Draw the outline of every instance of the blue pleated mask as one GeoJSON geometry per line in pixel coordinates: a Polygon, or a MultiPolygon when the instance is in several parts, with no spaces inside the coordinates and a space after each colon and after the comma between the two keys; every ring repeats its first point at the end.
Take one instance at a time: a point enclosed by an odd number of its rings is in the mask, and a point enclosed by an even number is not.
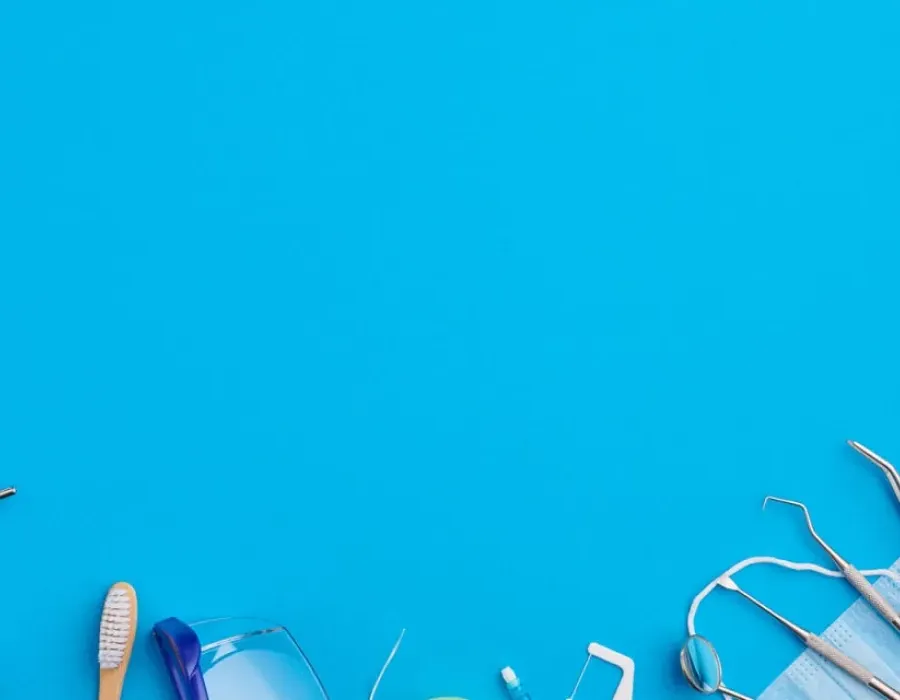
{"type": "MultiPolygon", "coordinates": [[[[894,688],[900,687],[900,635],[878,615],[864,599],[858,599],[820,636],[894,688]]],[[[879,697],[875,693],[844,673],[814,652],[806,650],[758,697],[758,700],[870,700],[879,697]]],[[[885,576],[874,585],[896,609],[900,609],[900,584],[885,576]]],[[[900,559],[890,568],[900,574],[900,559]]]]}

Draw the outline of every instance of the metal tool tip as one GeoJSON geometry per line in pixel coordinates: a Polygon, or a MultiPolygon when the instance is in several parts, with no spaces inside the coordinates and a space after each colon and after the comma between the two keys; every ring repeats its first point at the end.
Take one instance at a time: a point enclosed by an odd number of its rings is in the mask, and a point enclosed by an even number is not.
{"type": "Polygon", "coordinates": [[[883,469],[893,466],[889,462],[869,448],[862,444],[856,441],[848,440],[849,446],[862,455],[883,469]]]}
{"type": "Polygon", "coordinates": [[[12,496],[17,493],[17,489],[11,486],[0,490],[0,499],[4,499],[12,496]]]}
{"type": "Polygon", "coordinates": [[[861,443],[853,440],[848,440],[847,442],[850,447],[860,454],[875,462],[883,461],[883,459],[873,451],[861,443]]]}
{"type": "Polygon", "coordinates": [[[764,499],[762,507],[764,511],[769,502],[774,502],[786,504],[795,506],[803,508],[803,504],[797,501],[769,495],[767,495],[764,499]]]}

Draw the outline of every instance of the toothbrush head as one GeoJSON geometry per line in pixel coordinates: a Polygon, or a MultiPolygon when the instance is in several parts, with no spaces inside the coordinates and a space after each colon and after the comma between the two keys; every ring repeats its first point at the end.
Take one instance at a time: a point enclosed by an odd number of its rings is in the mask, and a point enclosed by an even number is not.
{"type": "Polygon", "coordinates": [[[137,601],[134,589],[128,583],[117,583],[109,589],[103,606],[100,627],[98,660],[101,670],[114,670],[127,665],[135,635],[137,618],[137,601]]]}

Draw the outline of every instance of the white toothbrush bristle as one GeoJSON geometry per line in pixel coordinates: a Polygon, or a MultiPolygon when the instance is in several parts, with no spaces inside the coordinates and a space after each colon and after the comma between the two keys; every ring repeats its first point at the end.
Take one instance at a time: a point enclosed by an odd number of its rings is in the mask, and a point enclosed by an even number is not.
{"type": "Polygon", "coordinates": [[[101,620],[98,659],[101,670],[117,669],[123,661],[131,639],[131,623],[132,603],[130,594],[126,588],[118,587],[113,587],[109,592],[104,603],[101,620]]]}

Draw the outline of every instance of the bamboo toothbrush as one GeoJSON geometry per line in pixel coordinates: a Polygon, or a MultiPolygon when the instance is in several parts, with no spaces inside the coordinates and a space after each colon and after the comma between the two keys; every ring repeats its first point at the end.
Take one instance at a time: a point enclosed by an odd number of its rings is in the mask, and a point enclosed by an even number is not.
{"type": "Polygon", "coordinates": [[[108,591],[103,608],[100,626],[98,661],[100,667],[99,700],[120,700],[125,676],[130,658],[137,628],[137,598],[134,588],[127,583],[121,582],[113,585],[108,591]]]}

